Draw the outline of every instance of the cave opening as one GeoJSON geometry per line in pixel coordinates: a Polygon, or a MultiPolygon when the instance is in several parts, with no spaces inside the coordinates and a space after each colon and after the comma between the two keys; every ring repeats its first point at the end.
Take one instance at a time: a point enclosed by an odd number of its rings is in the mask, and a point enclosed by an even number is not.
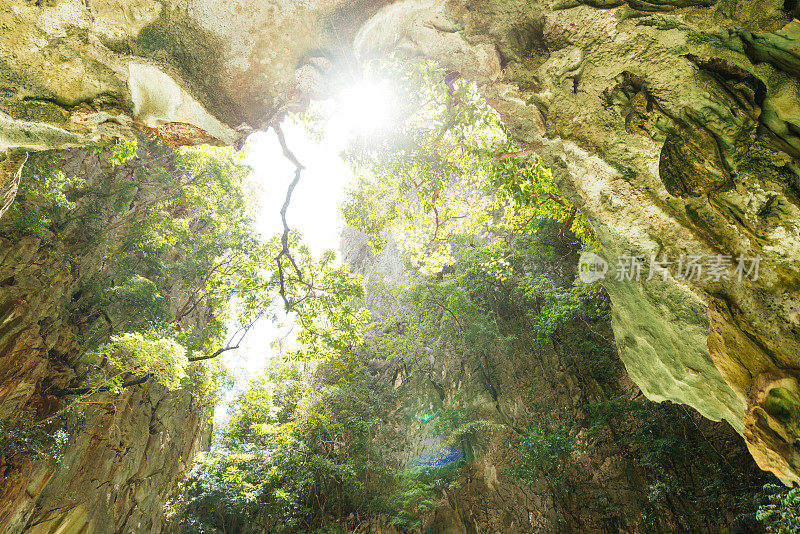
{"type": "MultiPolygon", "coordinates": [[[[469,502],[471,491],[480,491],[488,507],[515,516],[515,508],[480,487],[478,468],[486,461],[494,482],[521,496],[527,488],[544,483],[554,495],[582,495],[573,503],[554,497],[546,514],[569,515],[575,524],[596,521],[631,524],[635,506],[607,494],[617,511],[599,518],[577,505],[603,488],[607,477],[624,477],[633,493],[656,491],[656,480],[630,476],[653,434],[678,449],[653,460],[659,469],[704,470],[700,458],[717,450],[704,438],[709,432],[726,444],[733,465],[744,466],[748,477],[759,476],[729,426],[712,426],[696,413],[648,402],[631,383],[615,351],[607,294],[592,280],[584,284],[578,275],[579,254],[600,246],[587,219],[561,192],[535,150],[517,143],[498,113],[489,106],[477,86],[435,63],[392,60],[377,63],[375,76],[287,118],[279,125],[278,142],[270,131],[252,136],[245,148],[254,173],[273,186],[268,235],[283,231],[290,245],[282,267],[288,290],[272,300],[273,316],[250,334],[257,341],[227,357],[255,363],[217,408],[219,432],[209,453],[199,462],[177,517],[210,527],[222,521],[233,527],[256,518],[259,512],[236,509],[215,517],[210,500],[232,469],[240,475],[236,488],[249,488],[277,512],[267,519],[268,528],[279,528],[295,501],[314,511],[303,519],[316,527],[333,520],[349,529],[360,528],[359,516],[380,507],[400,528],[453,528],[449,503],[418,505],[445,491],[448,503],[469,502]],[[573,457],[580,453],[599,459],[618,453],[630,462],[591,481],[573,457]],[[328,310],[302,307],[308,298],[328,299],[320,285],[337,268],[347,301],[327,301],[328,310]],[[317,254],[339,241],[340,258],[311,267],[325,273],[314,281],[296,231],[317,254]],[[504,446],[509,450],[505,463],[494,464],[490,452],[504,446]],[[353,311],[360,306],[368,313],[368,324],[353,311]],[[345,273],[357,275],[361,281],[353,287],[345,273]],[[273,325],[289,309],[281,331],[273,325]],[[330,519],[315,515],[328,507],[330,519]],[[298,462],[299,451],[311,460],[298,462]]],[[[689,528],[699,489],[685,480],[676,512],[650,524],[656,529],[689,528]]],[[[742,484],[738,468],[710,474],[722,486],[742,484]]],[[[719,513],[712,498],[699,517],[719,513]]],[[[469,528],[487,519],[468,519],[469,528]]]]}
{"type": "Polygon", "coordinates": [[[20,2],[0,12],[0,184],[5,186],[0,228],[0,532],[340,533],[543,532],[782,532],[796,527],[798,490],[775,485],[798,478],[800,382],[796,379],[798,247],[796,86],[797,1],[752,3],[705,0],[536,2],[472,0],[241,2],[140,0],[116,2],[20,2]]]}

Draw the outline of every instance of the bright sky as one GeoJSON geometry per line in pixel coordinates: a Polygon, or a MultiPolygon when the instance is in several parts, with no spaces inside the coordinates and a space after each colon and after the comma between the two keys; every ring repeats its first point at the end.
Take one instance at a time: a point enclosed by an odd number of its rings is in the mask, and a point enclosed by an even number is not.
{"type": "MultiPolygon", "coordinates": [[[[339,208],[350,173],[350,166],[340,156],[350,136],[356,134],[371,135],[389,126],[391,94],[385,84],[360,84],[344,92],[335,99],[316,104],[325,119],[322,139],[318,142],[312,139],[302,125],[289,119],[281,123],[287,145],[305,168],[295,189],[287,213],[287,222],[290,228],[299,230],[315,255],[329,249],[339,250],[339,235],[342,225],[339,208]]],[[[253,169],[251,179],[259,187],[258,214],[255,224],[256,230],[267,239],[282,231],[280,209],[285,199],[286,189],[294,177],[295,167],[284,156],[274,131],[253,133],[244,147],[246,161],[253,169]]],[[[240,349],[224,354],[221,359],[236,378],[236,387],[224,397],[214,414],[215,423],[227,419],[227,408],[240,390],[266,366],[273,351],[270,346],[273,341],[286,336],[293,328],[290,317],[284,317],[286,324],[281,326],[264,319],[256,324],[246,336],[240,349]]]]}

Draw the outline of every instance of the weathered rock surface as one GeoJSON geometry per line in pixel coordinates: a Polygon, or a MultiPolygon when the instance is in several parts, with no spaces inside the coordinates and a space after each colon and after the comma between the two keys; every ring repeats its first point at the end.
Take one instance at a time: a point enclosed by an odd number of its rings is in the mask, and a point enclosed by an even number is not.
{"type": "MultiPolygon", "coordinates": [[[[81,396],[57,397],[58,389],[78,384],[87,343],[106,340],[109,334],[104,320],[96,310],[85,310],[82,285],[88,277],[104,268],[102,239],[88,247],[84,227],[78,223],[67,224],[57,236],[46,230],[40,238],[18,230],[5,219],[0,231],[0,327],[0,424],[9,431],[30,419],[45,436],[64,429],[65,444],[53,458],[48,451],[36,451],[36,434],[21,437],[27,449],[0,452],[0,531],[7,533],[131,533],[160,531],[165,506],[196,453],[210,443],[209,409],[193,392],[182,390],[171,392],[154,381],[126,389],[120,395],[102,392],[81,396]]],[[[106,191],[113,178],[132,173],[133,165],[113,167],[99,155],[76,150],[65,154],[62,163],[66,172],[82,177],[94,191],[106,191]]],[[[118,213],[89,195],[76,202],[75,212],[100,217],[108,227],[118,213]]],[[[16,439],[14,435],[3,435],[3,446],[16,439]]],[[[117,233],[126,227],[117,224],[117,233]]]]}
{"type": "Polygon", "coordinates": [[[431,58],[477,82],[519,137],[543,153],[564,190],[591,219],[603,244],[602,254],[613,264],[620,255],[682,257],[720,255],[762,257],[759,280],[681,280],[675,276],[632,282],[604,281],[613,303],[615,336],[629,373],[649,398],[687,403],[712,420],[726,419],[743,435],[758,464],[788,481],[800,481],[800,452],[795,421],[800,347],[800,200],[800,106],[800,24],[796,2],[735,0],[407,0],[393,3],[373,17],[381,2],[250,3],[105,2],[62,0],[51,2],[6,1],[0,13],[5,31],[0,39],[2,90],[0,148],[30,149],[88,143],[139,128],[153,128],[173,143],[214,141],[235,144],[251,129],[263,127],[281,109],[300,105],[317,87],[325,61],[307,62],[308,56],[334,56],[354,43],[361,56],[396,51],[431,58]]]}
{"type": "MultiPolygon", "coordinates": [[[[798,55],[800,23],[782,2],[706,1],[556,2],[450,2],[438,36],[429,34],[414,50],[475,78],[521,140],[540,150],[564,189],[591,219],[603,246],[601,253],[613,266],[622,255],[642,255],[646,266],[653,255],[673,260],[672,276],[637,282],[608,279],[604,282],[613,302],[615,335],[628,372],[649,398],[687,403],[711,419],[726,419],[741,433],[759,464],[787,481],[798,481],[799,465],[793,418],[797,410],[795,381],[800,363],[800,272],[800,217],[798,191],[798,55]],[[675,274],[679,258],[729,256],[735,268],[738,256],[761,257],[759,280],[721,279],[682,280],[675,274]],[[496,57],[483,62],[487,72],[497,63],[503,65],[502,83],[473,65],[486,43],[496,46],[496,57]],[[450,54],[453,26],[475,53],[450,54]]],[[[411,7],[393,24],[412,37],[419,17],[411,7]]],[[[384,33],[379,16],[362,27],[362,32],[384,33]]],[[[382,43],[362,33],[359,43],[382,43]]],[[[362,52],[381,53],[385,48],[365,48],[362,52]]]]}
{"type": "MultiPolygon", "coordinates": [[[[669,403],[655,404],[641,397],[639,388],[628,377],[614,347],[608,321],[577,316],[542,345],[526,338],[477,351],[433,339],[402,363],[385,357],[380,341],[366,347],[369,368],[396,396],[382,416],[373,454],[403,468],[445,439],[446,420],[482,421],[481,425],[452,444],[464,453],[465,465],[448,473],[436,470],[445,488],[419,531],[457,533],[484,532],[520,533],[549,532],[575,533],[626,532],[750,532],[759,527],[737,518],[741,502],[731,496],[742,495],[772,477],[760,472],[737,434],[727,423],[708,421],[692,410],[669,403]],[[536,483],[526,484],[509,472],[521,450],[517,444],[526,431],[540,427],[580,443],[568,462],[552,466],[544,462],[535,472],[536,483]],[[599,431],[591,429],[595,411],[606,404],[615,415],[599,431]]],[[[380,288],[404,283],[402,260],[391,239],[380,254],[374,255],[363,234],[346,228],[342,236],[342,255],[354,271],[368,278],[367,303],[378,316],[398,317],[392,302],[380,288]]],[[[577,253],[556,245],[555,261],[539,259],[539,268],[561,284],[569,285],[574,278],[577,253]]],[[[353,526],[355,532],[390,534],[398,533],[389,519],[377,515],[353,526]]],[[[401,314],[403,327],[413,329],[416,312],[401,314]]],[[[554,454],[555,445],[540,443],[540,455],[554,454]]],[[[556,243],[557,226],[539,228],[556,243]]],[[[507,335],[515,331],[513,326],[501,324],[498,329],[507,335]]],[[[514,326],[519,319],[510,312],[503,318],[514,326]]],[[[386,324],[391,333],[399,325],[386,324]]]]}
{"type": "Polygon", "coordinates": [[[250,3],[207,0],[177,1],[140,0],[117,2],[105,0],[63,0],[49,1],[7,0],[0,7],[0,152],[9,148],[42,149],[94,144],[118,136],[130,136],[134,130],[157,132],[164,139],[177,145],[207,142],[238,144],[252,131],[266,126],[277,111],[298,105],[307,97],[308,90],[294,71],[312,49],[339,47],[350,38],[353,22],[374,12],[384,2],[325,0],[298,2],[278,0],[250,3]]]}

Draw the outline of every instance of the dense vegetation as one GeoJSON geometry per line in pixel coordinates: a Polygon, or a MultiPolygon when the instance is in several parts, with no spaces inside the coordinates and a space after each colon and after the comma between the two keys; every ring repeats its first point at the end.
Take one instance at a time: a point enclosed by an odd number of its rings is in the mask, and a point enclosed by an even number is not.
{"type": "MultiPolygon", "coordinates": [[[[757,493],[769,477],[755,470],[737,435],[722,425],[713,425],[685,407],[647,402],[627,378],[612,341],[608,302],[600,288],[575,282],[578,253],[598,246],[586,218],[563,196],[537,155],[516,143],[473,86],[429,63],[410,68],[390,61],[372,66],[371,76],[393,79],[399,105],[392,133],[354,140],[346,154],[354,173],[342,210],[345,222],[362,232],[376,252],[396,244],[405,268],[404,279],[385,280],[379,273],[352,274],[331,251],[315,258],[296,233],[264,238],[252,230],[246,167],[229,151],[211,148],[172,150],[153,138],[97,150],[93,157],[109,168],[104,181],[90,183],[57,152],[32,157],[19,196],[1,230],[8,240],[32,238],[56,244],[67,259],[94,250],[78,276],[70,310],[79,351],[64,356],[75,376],[70,385],[53,392],[72,410],[99,392],[117,393],[152,379],[168,389],[189,389],[210,406],[227,380],[215,357],[233,348],[258,318],[281,313],[288,302],[299,327],[297,345],[274,356],[271,367],[236,399],[225,426],[216,429],[213,449],[200,457],[169,509],[172,530],[184,532],[347,532],[391,527],[401,532],[434,531],[450,520],[470,526],[490,520],[493,505],[517,521],[516,513],[545,532],[634,531],[657,532],[719,531],[721,526],[757,532],[757,518],[769,532],[796,532],[797,494],[772,487],[757,493]],[[497,478],[512,497],[504,502],[489,501],[481,470],[492,463],[502,466],[497,478]],[[457,518],[437,518],[437,509],[464,507],[457,518]]],[[[55,453],[65,439],[51,423],[21,418],[1,422],[0,456],[55,453]]]]}
{"type": "MultiPolygon", "coordinates": [[[[199,405],[215,405],[219,388],[230,381],[216,357],[235,347],[256,319],[280,308],[274,302],[280,284],[274,258],[281,247],[280,236],[265,240],[252,229],[248,169],[231,150],[206,147],[174,151],[157,139],[140,138],[137,142],[123,142],[109,149],[42,153],[30,156],[19,193],[0,231],[12,246],[51,251],[53,277],[67,285],[68,302],[61,304],[70,333],[51,353],[53,365],[73,376],[67,388],[52,385],[44,392],[63,400],[56,413],[16,413],[0,422],[4,432],[0,454],[6,461],[20,461],[31,455],[56,456],[66,440],[61,423],[70,413],[77,414],[101,392],[118,392],[153,380],[170,390],[181,389],[193,392],[199,405]]],[[[342,305],[360,292],[360,281],[332,263],[333,257],[313,258],[305,247],[295,246],[293,259],[305,278],[286,277],[285,290],[302,312],[307,338],[315,338],[314,325],[334,321],[357,321],[356,311],[342,305]]],[[[325,343],[344,343],[348,340],[324,339],[325,343]]],[[[290,235],[290,243],[298,245],[298,236],[290,235]]]]}
{"type": "Polygon", "coordinates": [[[574,282],[578,251],[596,246],[591,229],[579,212],[562,196],[538,157],[513,142],[496,114],[483,103],[474,88],[429,63],[410,69],[386,62],[376,67],[375,76],[391,77],[400,94],[399,127],[378,139],[356,139],[347,152],[355,177],[342,210],[346,222],[362,231],[377,252],[395,240],[406,268],[406,279],[384,281],[380,275],[366,277],[366,291],[351,302],[370,309],[370,322],[331,325],[323,338],[345,336],[349,341],[321,348],[302,338],[302,349],[281,355],[265,375],[240,396],[225,427],[218,430],[215,448],[203,458],[184,488],[184,503],[176,509],[174,521],[186,532],[239,532],[247,529],[288,532],[346,532],[390,525],[400,531],[436,530],[433,511],[458,499],[469,504],[469,517],[458,519],[468,526],[482,513],[473,506],[481,457],[505,448],[504,482],[538,497],[545,528],[556,532],[597,530],[598,524],[584,524],[588,516],[601,517],[600,528],[609,532],[638,528],[649,532],[709,531],[739,522],[743,529],[754,528],[752,496],[767,477],[750,468],[747,453],[731,430],[721,431],[684,407],[651,404],[632,389],[616,356],[609,327],[609,306],[600,290],[574,282]],[[623,484],[612,492],[594,471],[606,460],[623,463],[623,484]],[[526,404],[520,413],[507,414],[509,389],[521,387],[526,404]],[[468,387],[443,379],[474,368],[468,387]],[[620,502],[619,493],[638,494],[633,511],[620,502]],[[578,384],[578,398],[564,400],[576,390],[560,386],[559,379],[578,384]],[[433,442],[434,456],[408,457],[433,442]]]}

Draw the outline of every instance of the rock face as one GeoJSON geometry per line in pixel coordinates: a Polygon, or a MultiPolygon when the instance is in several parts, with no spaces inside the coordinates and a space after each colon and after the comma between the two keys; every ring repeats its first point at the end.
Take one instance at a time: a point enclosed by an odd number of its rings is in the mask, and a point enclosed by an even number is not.
{"type": "Polygon", "coordinates": [[[687,403],[709,419],[726,419],[742,435],[759,465],[788,481],[800,481],[800,451],[797,446],[798,358],[800,351],[800,210],[800,109],[796,103],[800,88],[800,15],[796,2],[779,0],[404,0],[385,7],[373,2],[249,3],[61,0],[35,3],[19,0],[4,3],[0,15],[5,31],[0,39],[0,148],[17,150],[91,143],[136,129],[153,129],[171,143],[213,142],[236,143],[251,129],[263,127],[283,109],[300,106],[310,95],[319,95],[319,83],[332,58],[354,45],[362,57],[394,51],[433,59],[477,82],[520,139],[541,151],[563,189],[591,219],[603,245],[601,253],[613,266],[622,255],[663,256],[674,262],[671,277],[636,281],[605,280],[614,309],[614,331],[626,369],[649,398],[687,403]],[[709,279],[685,280],[675,275],[679,258],[721,256],[761,257],[759,279],[709,279]]]}
{"type": "MultiPolygon", "coordinates": [[[[395,395],[392,405],[383,412],[373,454],[403,468],[428,455],[439,454],[451,421],[478,421],[482,423],[453,444],[466,460],[461,468],[431,470],[443,489],[434,509],[424,520],[420,532],[531,532],[748,532],[758,527],[739,521],[741,497],[770,477],[759,471],[737,433],[725,422],[712,423],[692,410],[668,402],[657,404],[644,399],[626,373],[616,351],[607,319],[575,318],[543,345],[524,338],[505,346],[500,340],[486,351],[455,350],[432,338],[423,356],[408,354],[405,364],[386,358],[379,341],[365,348],[370,368],[395,395]],[[535,449],[546,459],[526,472],[533,478],[526,483],[512,473],[527,435],[533,428],[548,429],[535,449]],[[557,451],[569,442],[576,446],[569,454],[557,451]]],[[[403,266],[391,239],[380,254],[374,255],[362,234],[347,228],[342,237],[342,254],[353,270],[368,278],[367,302],[378,315],[390,305],[369,289],[402,283],[403,266]]],[[[578,257],[565,246],[555,246],[557,261],[541,260],[540,267],[561,284],[570,285],[578,257]]],[[[396,533],[389,520],[378,515],[352,527],[354,532],[396,533]]],[[[545,243],[557,243],[558,226],[539,228],[545,243]]],[[[498,329],[507,336],[518,319],[507,311],[498,329]]],[[[403,327],[413,329],[417,311],[401,314],[403,327]]],[[[401,327],[389,323],[387,331],[394,332],[401,327]]],[[[532,310],[516,310],[521,316],[532,310]]]]}
{"type": "Polygon", "coordinates": [[[484,92],[519,138],[542,152],[563,189],[592,220],[612,272],[604,282],[613,302],[615,336],[629,374],[649,398],[686,403],[713,420],[726,419],[742,434],[759,465],[787,481],[799,481],[796,425],[797,372],[800,361],[800,298],[798,294],[800,247],[798,102],[800,26],[794,3],[717,1],[632,1],[452,2],[425,12],[449,22],[425,23],[410,1],[404,15],[393,16],[391,30],[380,14],[362,27],[360,53],[382,53],[387,47],[376,37],[390,31],[408,34],[413,53],[425,55],[484,84],[484,92]],[[678,262],[697,255],[705,263],[721,255],[731,262],[728,280],[709,278],[708,265],[696,280],[678,277],[678,262]],[[642,256],[645,267],[641,281],[616,280],[614,266],[623,255],[642,256]],[[740,278],[733,273],[739,257],[761,257],[758,280],[740,278]],[[672,261],[671,276],[645,280],[652,255],[672,261]],[[451,54],[454,31],[469,45],[470,52],[451,54]],[[495,57],[486,57],[487,44],[495,46],[495,57]],[[494,66],[503,65],[500,77],[494,66]]]}
{"type": "MultiPolygon", "coordinates": [[[[93,404],[68,421],[65,429],[73,436],[65,446],[57,465],[49,460],[33,459],[25,464],[3,464],[3,503],[0,509],[0,526],[8,533],[160,532],[164,513],[164,506],[175,493],[177,482],[187,473],[192,457],[209,444],[208,412],[193,404],[192,396],[189,392],[171,393],[156,385],[146,385],[113,397],[96,394],[91,400],[93,404]]],[[[39,380],[40,376],[26,375],[26,380],[39,380]]],[[[35,403],[40,399],[34,394],[30,400],[35,403]]]]}
{"type": "Polygon", "coordinates": [[[268,124],[277,111],[296,106],[309,97],[308,76],[295,78],[295,70],[311,49],[336,47],[340,39],[348,40],[352,22],[375,11],[383,2],[325,0],[298,2],[271,0],[267,2],[167,1],[50,0],[39,2],[12,0],[0,5],[0,24],[4,29],[0,41],[0,152],[9,148],[42,149],[94,144],[119,136],[130,137],[133,131],[154,131],[173,145],[209,142],[238,145],[247,134],[268,124]]]}
{"type": "MultiPolygon", "coordinates": [[[[117,394],[99,392],[86,396],[57,397],[57,390],[72,385],[85,362],[82,356],[88,343],[109,337],[104,320],[96,310],[86,310],[86,279],[107,266],[103,259],[102,241],[86,248],[85,229],[80,222],[68,223],[57,236],[45,229],[39,237],[22,231],[5,219],[0,227],[0,339],[0,419],[5,447],[11,439],[11,450],[0,450],[0,531],[10,533],[159,532],[164,508],[192,459],[210,440],[209,410],[191,391],[172,392],[152,381],[117,394]],[[44,450],[48,436],[58,431],[63,440],[59,452],[44,450]]],[[[100,155],[74,150],[63,155],[62,169],[85,180],[87,185],[103,192],[114,179],[130,175],[135,166],[125,165],[114,168],[100,155]]],[[[96,204],[91,194],[76,203],[74,220],[88,213],[101,218],[109,228],[119,214],[108,205],[96,204]]],[[[116,225],[117,231],[124,231],[124,225],[116,225]]]]}

